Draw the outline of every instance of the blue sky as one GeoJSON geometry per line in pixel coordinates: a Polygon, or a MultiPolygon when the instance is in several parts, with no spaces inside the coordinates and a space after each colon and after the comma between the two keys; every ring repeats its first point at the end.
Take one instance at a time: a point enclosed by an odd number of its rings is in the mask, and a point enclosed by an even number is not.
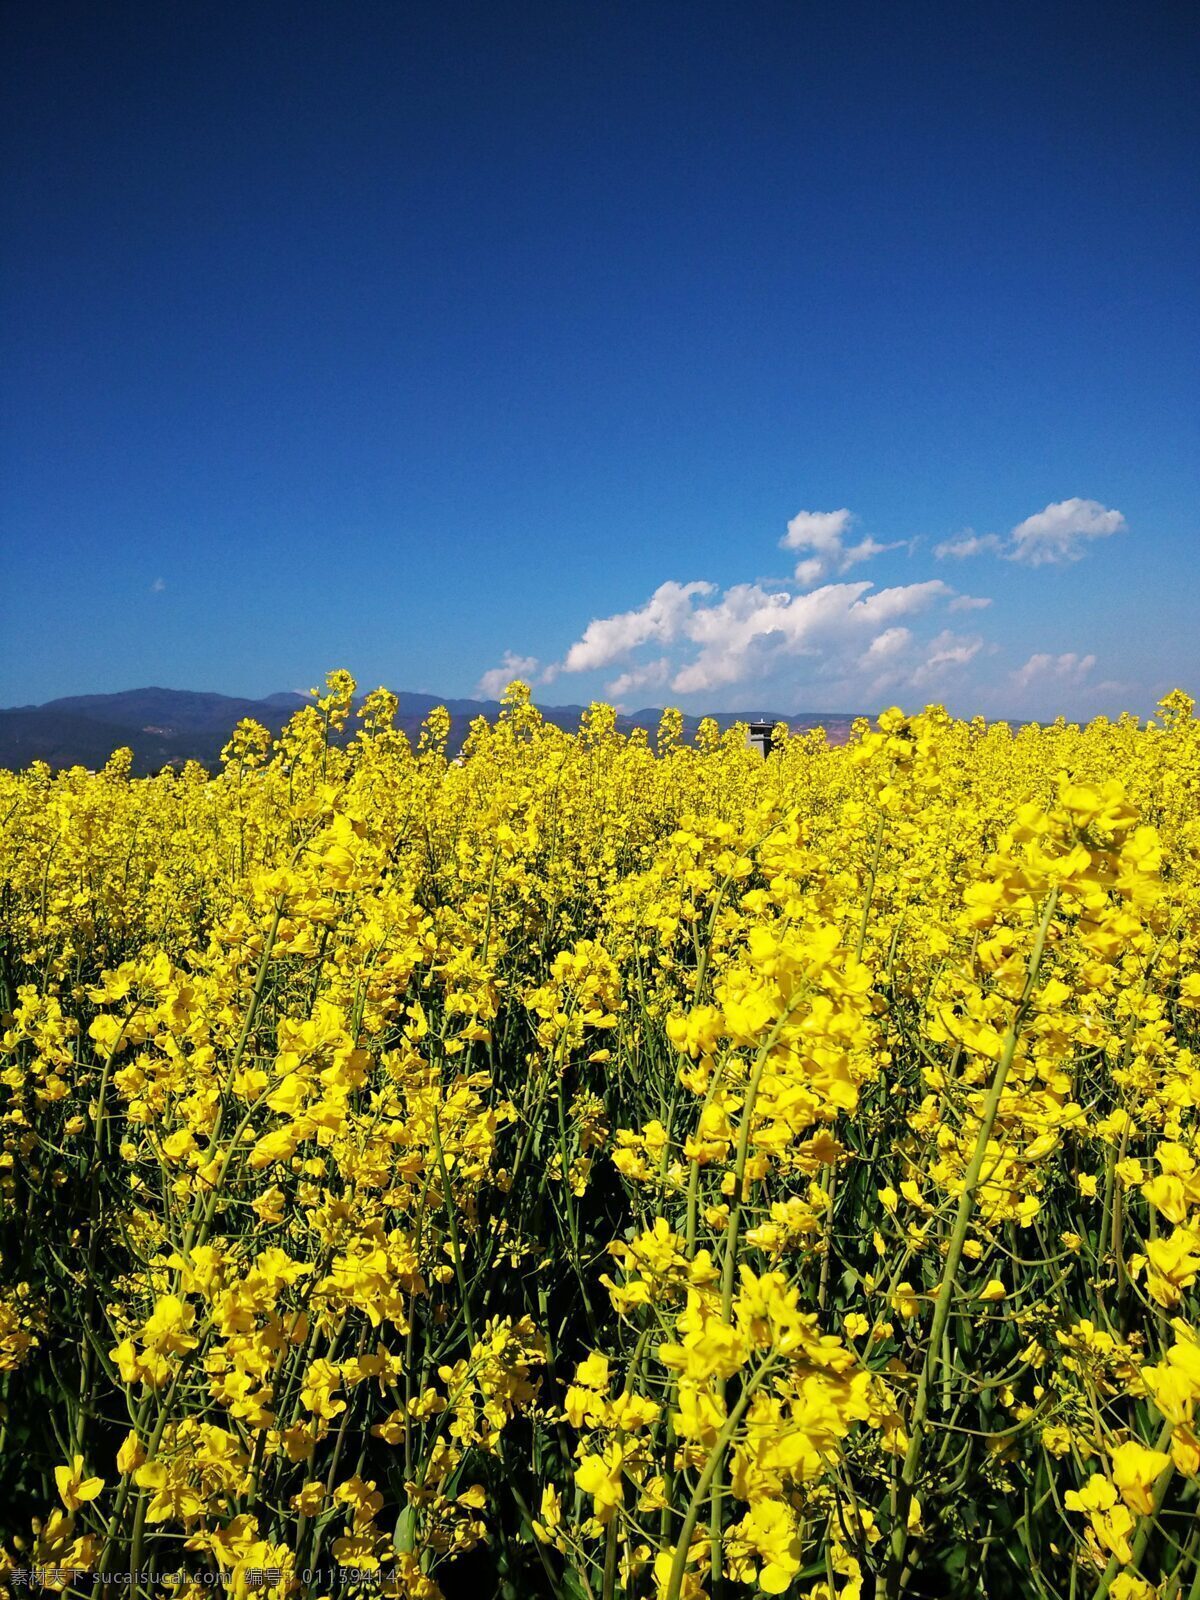
{"type": "Polygon", "coordinates": [[[1169,686],[1200,687],[1194,572],[1200,545],[1199,34],[1185,4],[895,4],[541,3],[88,3],[10,0],[0,19],[5,54],[0,482],[0,704],[154,683],[249,694],[310,685],[331,665],[348,665],[361,682],[457,695],[498,683],[516,660],[547,704],[606,697],[693,709],[854,710],[940,699],[957,712],[1039,716],[1149,708],[1169,686]]]}

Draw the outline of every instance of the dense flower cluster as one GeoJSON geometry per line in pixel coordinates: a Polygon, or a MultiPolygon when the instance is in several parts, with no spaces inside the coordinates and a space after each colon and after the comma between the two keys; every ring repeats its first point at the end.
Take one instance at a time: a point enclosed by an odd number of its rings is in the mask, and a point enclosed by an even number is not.
{"type": "Polygon", "coordinates": [[[444,714],[431,715],[416,749],[393,728],[394,699],[337,673],[276,740],[252,722],[236,729],[216,777],[195,766],[134,782],[123,751],[102,771],[0,773],[0,1578],[86,1596],[376,1594],[682,1600],[764,1593],[819,1600],[968,1595],[1187,1600],[1200,1592],[1200,725],[1178,692],[1154,720],[1020,728],[889,711],[840,749],[783,732],[767,761],[709,721],[689,746],[670,712],[655,739],[619,733],[610,708],[591,706],[574,735],[544,723],[520,683],[451,761],[444,714]]]}

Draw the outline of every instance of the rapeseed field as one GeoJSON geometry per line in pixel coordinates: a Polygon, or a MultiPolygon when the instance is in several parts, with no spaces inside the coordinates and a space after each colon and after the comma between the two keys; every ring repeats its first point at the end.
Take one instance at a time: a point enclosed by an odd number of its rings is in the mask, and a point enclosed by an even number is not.
{"type": "Polygon", "coordinates": [[[214,777],[197,766],[135,781],[122,751],[101,771],[0,773],[0,1579],[87,1597],[362,1595],[729,1600],[761,1594],[817,1600],[988,1595],[991,1600],[1200,1600],[1200,725],[1180,692],[1154,718],[1016,728],[891,710],[833,750],[820,733],[780,738],[767,760],[708,721],[692,746],[669,711],[655,737],[619,734],[611,708],[591,706],[574,735],[547,724],[516,683],[496,724],[476,723],[461,758],[446,758],[447,718],[434,712],[416,749],[392,727],[395,700],[338,672],[278,738],[243,722],[214,777]]]}

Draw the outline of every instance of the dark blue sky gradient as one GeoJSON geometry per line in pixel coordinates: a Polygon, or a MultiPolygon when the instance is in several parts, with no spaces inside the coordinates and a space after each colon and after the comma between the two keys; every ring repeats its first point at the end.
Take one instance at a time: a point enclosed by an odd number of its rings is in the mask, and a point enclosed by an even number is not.
{"type": "MultiPolygon", "coordinates": [[[[995,601],[979,623],[1000,653],[980,656],[955,708],[1005,709],[1001,679],[1034,651],[1090,652],[1139,708],[1174,680],[1200,682],[1194,596],[1198,530],[1200,35],[1193,6],[1089,4],[488,3],[10,3],[5,8],[0,626],[0,704],[154,683],[252,693],[306,686],[333,664],[396,687],[465,694],[507,648],[556,660],[591,618],[637,606],[667,577],[726,585],[789,572],[777,542],[796,510],[850,507],[877,539],[926,542],[879,558],[868,575],[881,585],[938,577],[995,601]],[[1065,567],[933,563],[931,545],[967,527],[997,532],[1070,495],[1121,509],[1130,529],[1065,567]]],[[[797,710],[823,689],[800,659],[770,683],[797,710]]],[[[601,678],[561,678],[543,699],[585,699],[601,678]]]]}

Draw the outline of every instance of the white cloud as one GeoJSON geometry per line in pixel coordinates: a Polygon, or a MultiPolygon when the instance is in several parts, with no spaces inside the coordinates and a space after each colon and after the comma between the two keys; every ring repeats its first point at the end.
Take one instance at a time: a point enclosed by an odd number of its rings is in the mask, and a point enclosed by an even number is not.
{"type": "Polygon", "coordinates": [[[1081,656],[1073,652],[1068,652],[1056,656],[1050,653],[1033,653],[1022,666],[1012,673],[1012,681],[1017,689],[1023,691],[1038,682],[1077,686],[1082,684],[1096,664],[1097,658],[1091,653],[1081,656]]]}
{"type": "Polygon", "coordinates": [[[875,637],[858,663],[866,670],[877,669],[880,665],[905,652],[912,643],[913,637],[911,630],[902,626],[896,626],[887,629],[875,637]]]}
{"type": "Polygon", "coordinates": [[[987,553],[1032,566],[1067,562],[1079,559],[1083,555],[1088,541],[1109,536],[1126,530],[1128,524],[1120,511],[1105,507],[1097,501],[1076,497],[1053,503],[1016,525],[1006,540],[993,533],[978,535],[968,530],[936,545],[934,553],[938,559],[963,559],[987,553]]]}
{"type": "Polygon", "coordinates": [[[668,657],[661,657],[642,666],[628,669],[606,686],[608,693],[619,702],[625,695],[634,690],[664,685],[670,678],[671,664],[668,657]]]}
{"type": "Polygon", "coordinates": [[[935,602],[952,594],[952,590],[939,578],[907,585],[890,587],[876,592],[861,603],[862,618],[872,624],[926,609],[935,602]]]}
{"type": "Polygon", "coordinates": [[[985,640],[979,635],[965,636],[944,629],[931,640],[919,641],[908,628],[896,627],[887,630],[876,638],[858,663],[861,671],[872,675],[860,703],[877,701],[882,695],[902,692],[939,693],[949,679],[971,663],[985,648],[985,640]]]}
{"type": "MultiPolygon", "coordinates": [[[[736,584],[721,592],[708,582],[664,582],[642,606],[609,617],[593,619],[560,662],[541,673],[545,685],[559,672],[586,672],[623,660],[630,663],[605,689],[617,701],[636,690],[667,686],[681,696],[703,693],[781,672],[792,657],[812,658],[814,674],[835,683],[851,682],[860,670],[876,671],[911,645],[911,632],[895,624],[952,597],[954,591],[939,578],[877,590],[866,580],[826,584],[802,593],[764,581],[736,584]],[[646,662],[636,660],[637,649],[651,642],[684,647],[646,662]]],[[[839,543],[850,513],[805,513],[803,528],[788,535],[793,540],[819,541],[825,553],[815,559],[823,562],[835,550],[838,563],[860,558],[858,546],[844,551],[839,543]]],[[[497,682],[504,674],[499,669],[490,679],[497,682]]]]}
{"type": "Polygon", "coordinates": [[[778,657],[819,655],[826,663],[848,657],[852,661],[860,655],[865,641],[892,619],[920,612],[951,591],[939,579],[869,593],[873,586],[867,581],[827,585],[804,594],[770,591],[757,584],[734,585],[716,604],[697,609],[687,623],[686,636],[699,647],[695,659],[681,667],[672,680],[672,688],[684,695],[744,681],[769,669],[778,657]]]}
{"type": "Polygon", "coordinates": [[[899,542],[888,544],[881,543],[868,536],[858,543],[845,549],[842,554],[842,560],[840,570],[844,572],[853,566],[870,559],[879,554],[898,547],[899,542]]]}
{"type": "MultiPolygon", "coordinates": [[[[616,704],[657,702],[669,692],[704,709],[743,709],[748,685],[777,704],[878,705],[885,693],[903,701],[951,696],[960,704],[991,700],[984,677],[1006,698],[1001,713],[1021,697],[1045,693],[1047,704],[1095,699],[1094,655],[1036,653],[1014,672],[996,662],[985,674],[984,664],[1000,647],[977,634],[956,632],[942,624],[988,610],[991,598],[959,592],[938,577],[881,588],[849,571],[891,547],[854,535],[851,511],[798,512],[780,543],[799,557],[794,580],[760,578],[720,588],[708,581],[667,581],[632,609],[592,619],[560,658],[547,666],[511,652],[480,680],[479,693],[497,696],[513,677],[534,678],[544,688],[562,674],[605,673],[604,696],[616,704]]],[[[1006,538],[966,530],[937,546],[934,554],[948,560],[985,552],[1027,566],[1074,558],[1088,541],[1123,529],[1124,517],[1094,501],[1060,501],[1021,523],[1006,538]]]]}
{"type": "Polygon", "coordinates": [[[523,657],[509,650],[504,655],[501,665],[482,674],[475,692],[484,699],[498,699],[513,679],[531,680],[539,665],[537,657],[523,657]]]}
{"type": "Polygon", "coordinates": [[[983,637],[957,635],[945,629],[930,641],[924,661],[913,673],[909,681],[913,687],[925,687],[941,679],[948,668],[960,668],[971,662],[979,653],[984,645],[983,637]]]}
{"type": "Polygon", "coordinates": [[[640,608],[590,622],[581,638],[570,647],[562,665],[562,671],[579,672],[605,667],[651,640],[667,643],[676,639],[683,619],[691,612],[693,598],[714,593],[714,585],[701,581],[684,584],[668,580],[658,588],[650,599],[640,608]]]}
{"type": "Polygon", "coordinates": [[[1095,500],[1072,498],[1047,505],[1044,510],[1025,519],[1012,530],[1011,559],[1035,566],[1076,560],[1082,555],[1087,541],[1110,536],[1126,529],[1126,521],[1121,512],[1105,507],[1095,500]]]}
{"type": "Polygon", "coordinates": [[[1003,548],[1003,542],[998,535],[992,534],[978,535],[968,531],[935,545],[934,554],[937,559],[965,559],[984,553],[1000,553],[1003,548]]]}
{"type": "Polygon", "coordinates": [[[843,543],[855,520],[848,507],[829,512],[800,511],[789,522],[780,544],[783,549],[810,553],[798,562],[794,570],[794,579],[801,587],[812,588],[831,574],[843,574],[855,566],[897,546],[893,544],[882,544],[868,536],[849,547],[843,543]]]}
{"type": "Polygon", "coordinates": [[[831,512],[800,511],[787,523],[787,530],[780,543],[782,548],[793,550],[810,549],[821,554],[836,555],[840,553],[842,540],[852,525],[853,516],[847,507],[831,512]]]}
{"type": "Polygon", "coordinates": [[[152,593],[158,594],[164,592],[167,587],[166,580],[161,577],[157,577],[150,586],[152,593]]]}

